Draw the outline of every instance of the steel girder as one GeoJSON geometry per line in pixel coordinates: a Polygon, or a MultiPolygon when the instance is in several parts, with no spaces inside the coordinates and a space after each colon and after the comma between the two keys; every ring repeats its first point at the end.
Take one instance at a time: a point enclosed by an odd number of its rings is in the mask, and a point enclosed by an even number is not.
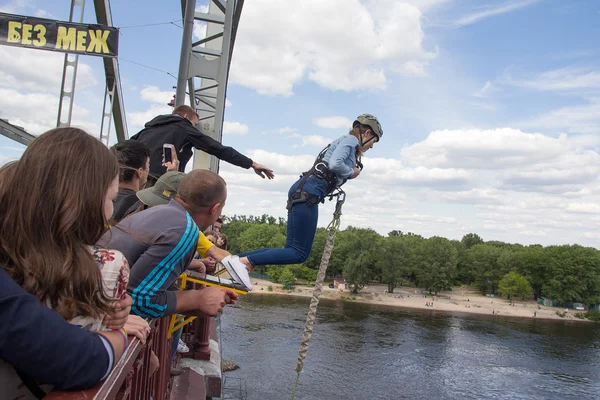
{"type": "MultiPolygon", "coordinates": [[[[208,14],[196,11],[196,0],[181,0],[184,28],[176,100],[176,106],[180,105],[185,103],[187,86],[190,104],[196,109],[200,119],[199,128],[206,134],[221,142],[224,117],[226,92],[232,53],[244,0],[210,0],[208,14]],[[207,23],[207,30],[205,38],[193,42],[193,21],[201,21],[207,23]],[[195,78],[200,78],[199,87],[197,90],[195,78]]],[[[195,151],[194,168],[209,169],[218,173],[220,160],[201,151],[195,151]]]]}

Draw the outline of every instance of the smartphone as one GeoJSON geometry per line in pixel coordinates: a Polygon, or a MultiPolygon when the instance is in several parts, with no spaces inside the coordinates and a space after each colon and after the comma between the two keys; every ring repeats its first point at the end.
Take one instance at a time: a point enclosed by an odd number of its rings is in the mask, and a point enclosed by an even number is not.
{"type": "Polygon", "coordinates": [[[168,143],[164,143],[163,146],[163,158],[165,163],[174,161],[173,160],[172,149],[172,145],[168,143]]]}

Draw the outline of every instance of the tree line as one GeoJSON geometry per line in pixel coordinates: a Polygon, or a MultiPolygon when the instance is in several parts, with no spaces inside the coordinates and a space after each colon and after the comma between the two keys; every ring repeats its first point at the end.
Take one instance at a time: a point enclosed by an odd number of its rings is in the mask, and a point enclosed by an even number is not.
{"type": "MultiPolygon", "coordinates": [[[[328,268],[328,277],[342,276],[357,291],[372,281],[387,284],[389,293],[402,284],[429,290],[433,294],[463,284],[478,288],[481,293],[523,298],[530,296],[550,298],[559,304],[578,302],[591,305],[600,303],[600,251],[593,248],[576,245],[547,246],[514,244],[497,241],[485,241],[475,233],[469,233],[460,240],[451,240],[437,236],[425,238],[421,235],[394,230],[384,237],[371,229],[350,227],[338,233],[328,268]]],[[[260,217],[236,216],[224,218],[223,232],[229,236],[231,254],[267,247],[284,247],[286,239],[286,220],[265,215],[260,217]]],[[[324,228],[318,228],[312,251],[307,261],[303,264],[286,266],[274,265],[261,267],[258,272],[268,275],[272,280],[290,285],[296,280],[315,281],[327,235],[324,228]]]]}

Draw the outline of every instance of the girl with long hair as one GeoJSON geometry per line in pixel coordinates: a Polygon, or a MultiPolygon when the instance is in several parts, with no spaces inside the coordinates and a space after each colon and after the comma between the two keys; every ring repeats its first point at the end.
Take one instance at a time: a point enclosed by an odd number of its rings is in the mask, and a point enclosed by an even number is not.
{"type": "MultiPolygon", "coordinates": [[[[106,229],[106,225],[113,212],[112,202],[118,191],[118,166],[114,155],[98,140],[78,128],[57,128],[44,133],[31,143],[18,161],[0,169],[0,264],[20,286],[71,322],[90,330],[103,331],[122,327],[111,325],[111,317],[115,312],[114,303],[125,298],[129,271],[127,262],[121,253],[94,247],[106,229]]],[[[139,317],[128,316],[124,331],[144,341],[149,329],[147,323],[139,317]]]]}

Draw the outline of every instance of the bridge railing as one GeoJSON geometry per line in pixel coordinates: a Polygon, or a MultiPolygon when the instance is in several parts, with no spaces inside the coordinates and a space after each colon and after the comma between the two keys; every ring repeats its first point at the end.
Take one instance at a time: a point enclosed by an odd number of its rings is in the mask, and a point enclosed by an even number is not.
{"type": "Polygon", "coordinates": [[[127,400],[142,399],[165,400],[169,398],[169,392],[171,339],[167,339],[170,317],[165,317],[151,322],[151,331],[144,346],[137,338],[131,338],[131,343],[107,379],[92,389],[80,391],[53,391],[44,398],[47,400],[81,400],[86,399],[127,400]],[[157,370],[150,377],[150,361],[152,350],[157,355],[160,364],[157,370]]]}

